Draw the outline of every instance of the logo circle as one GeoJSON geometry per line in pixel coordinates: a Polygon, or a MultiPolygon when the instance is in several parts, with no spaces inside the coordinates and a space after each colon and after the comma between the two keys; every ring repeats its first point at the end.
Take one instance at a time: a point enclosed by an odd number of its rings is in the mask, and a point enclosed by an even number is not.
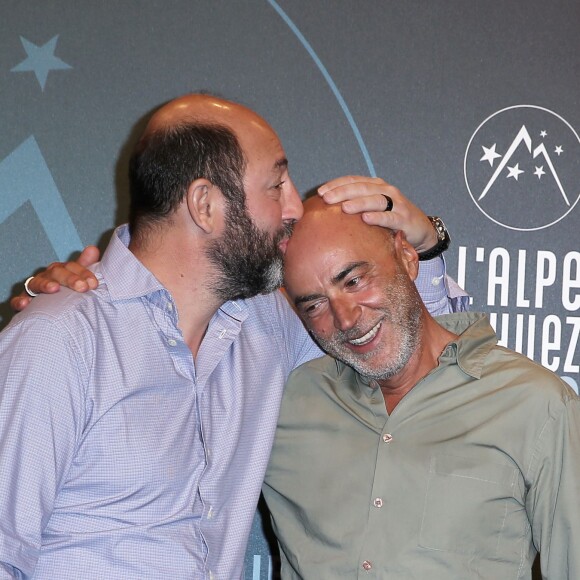
{"type": "Polygon", "coordinates": [[[516,105],[499,110],[488,117],[477,127],[468,143],[464,158],[464,177],[469,194],[480,211],[493,222],[505,228],[521,231],[535,231],[552,226],[568,215],[580,201],[577,170],[580,153],[580,138],[572,126],[562,117],[549,109],[534,105],[516,105]]]}

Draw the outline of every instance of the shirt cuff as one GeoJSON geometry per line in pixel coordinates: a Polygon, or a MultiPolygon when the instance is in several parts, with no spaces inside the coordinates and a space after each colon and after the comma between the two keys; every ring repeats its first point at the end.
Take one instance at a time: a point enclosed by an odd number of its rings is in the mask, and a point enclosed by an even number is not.
{"type": "Polygon", "coordinates": [[[468,310],[470,301],[470,296],[451,278],[446,273],[446,264],[443,256],[439,256],[431,260],[420,262],[419,269],[419,273],[416,280],[416,286],[422,298],[430,313],[435,316],[439,315],[468,310]]]}

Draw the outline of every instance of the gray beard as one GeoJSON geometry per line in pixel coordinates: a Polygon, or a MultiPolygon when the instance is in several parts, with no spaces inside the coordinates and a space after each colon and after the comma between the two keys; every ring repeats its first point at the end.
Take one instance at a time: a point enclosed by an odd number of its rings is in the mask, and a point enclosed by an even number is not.
{"type": "Polygon", "coordinates": [[[363,330],[357,327],[344,331],[337,330],[330,339],[324,339],[314,334],[314,336],[321,348],[336,359],[351,367],[364,377],[377,380],[385,380],[397,375],[407,364],[419,345],[422,323],[421,315],[422,311],[421,300],[416,290],[405,273],[397,273],[393,282],[386,292],[389,297],[390,306],[377,310],[384,314],[384,322],[390,322],[398,331],[399,347],[394,357],[379,367],[372,365],[372,360],[375,355],[373,352],[357,355],[344,345],[345,342],[361,335],[363,330]]]}

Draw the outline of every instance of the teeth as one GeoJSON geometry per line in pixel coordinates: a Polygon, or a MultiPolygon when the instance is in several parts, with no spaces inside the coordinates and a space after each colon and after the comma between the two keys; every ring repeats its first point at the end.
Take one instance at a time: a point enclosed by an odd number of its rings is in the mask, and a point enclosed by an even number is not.
{"type": "Polygon", "coordinates": [[[380,321],[375,327],[371,329],[368,333],[361,337],[356,339],[350,340],[349,343],[358,346],[365,344],[371,341],[377,333],[381,325],[380,321]]]}

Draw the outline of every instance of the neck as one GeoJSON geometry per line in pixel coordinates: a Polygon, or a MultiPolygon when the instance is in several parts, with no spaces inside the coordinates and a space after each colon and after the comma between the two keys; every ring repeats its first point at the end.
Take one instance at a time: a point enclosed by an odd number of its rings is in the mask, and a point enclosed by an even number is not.
{"type": "Polygon", "coordinates": [[[438,365],[439,357],[449,343],[457,338],[457,336],[439,325],[425,310],[422,319],[421,329],[417,348],[403,369],[394,376],[388,379],[378,381],[384,398],[387,411],[390,414],[403,397],[423,378],[438,365]]]}
{"type": "Polygon", "coordinates": [[[167,228],[162,231],[150,233],[145,241],[135,242],[131,241],[129,248],[141,262],[171,294],[176,304],[179,315],[179,327],[192,353],[196,356],[211,319],[222,303],[211,291],[209,283],[213,270],[206,257],[203,244],[195,240],[187,240],[178,228],[167,228]]]}

